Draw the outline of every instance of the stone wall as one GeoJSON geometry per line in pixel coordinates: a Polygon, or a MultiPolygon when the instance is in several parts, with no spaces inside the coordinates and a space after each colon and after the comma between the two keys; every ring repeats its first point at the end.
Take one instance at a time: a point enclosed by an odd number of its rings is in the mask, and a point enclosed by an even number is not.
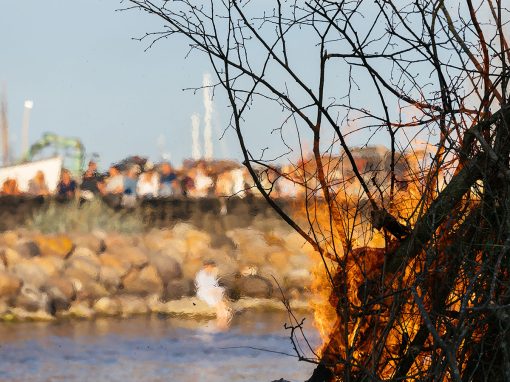
{"type": "MultiPolygon", "coordinates": [[[[283,294],[297,307],[307,306],[303,302],[309,298],[314,258],[313,252],[298,235],[274,218],[254,220],[244,228],[239,226],[216,232],[209,232],[188,223],[178,223],[167,229],[151,229],[146,232],[128,235],[100,232],[45,235],[23,229],[6,231],[0,234],[0,319],[7,320],[43,319],[52,320],[61,317],[127,316],[133,314],[152,313],[214,315],[214,309],[206,305],[195,297],[194,278],[206,260],[213,260],[218,266],[221,281],[234,311],[249,307],[284,308],[280,300],[283,294]]],[[[193,208],[204,208],[203,214],[211,213],[208,205],[197,203],[193,208]]],[[[39,207],[32,201],[34,209],[39,207]]]]}

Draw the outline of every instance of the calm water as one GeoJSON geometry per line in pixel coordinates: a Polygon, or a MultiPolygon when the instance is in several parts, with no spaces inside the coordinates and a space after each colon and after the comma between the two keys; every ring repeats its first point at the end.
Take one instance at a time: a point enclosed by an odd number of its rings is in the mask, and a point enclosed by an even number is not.
{"type": "MultiPolygon", "coordinates": [[[[287,332],[283,327],[287,315],[276,313],[245,313],[235,317],[230,330],[222,333],[211,330],[214,322],[196,321],[190,319],[143,317],[122,320],[104,319],[93,321],[69,321],[57,323],[34,323],[0,324],[0,382],[63,381],[77,382],[82,381],[176,381],[181,382],[214,381],[254,381],[268,382],[282,377],[292,381],[302,381],[311,375],[314,366],[283,355],[245,348],[249,346],[294,354],[287,332]]],[[[307,334],[313,344],[317,345],[317,336],[307,319],[307,334]]]]}

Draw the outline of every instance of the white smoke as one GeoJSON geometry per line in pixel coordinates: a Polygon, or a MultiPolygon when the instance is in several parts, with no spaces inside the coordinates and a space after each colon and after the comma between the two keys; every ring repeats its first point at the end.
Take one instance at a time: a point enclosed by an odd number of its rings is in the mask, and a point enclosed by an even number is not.
{"type": "Polygon", "coordinates": [[[201,157],[200,136],[200,116],[196,113],[191,116],[192,130],[192,158],[195,160],[199,160],[201,157]]]}
{"type": "Polygon", "coordinates": [[[204,119],[204,155],[206,160],[211,160],[213,157],[212,127],[213,103],[210,89],[212,85],[211,77],[209,73],[204,73],[203,78],[203,99],[205,112],[204,119]]]}

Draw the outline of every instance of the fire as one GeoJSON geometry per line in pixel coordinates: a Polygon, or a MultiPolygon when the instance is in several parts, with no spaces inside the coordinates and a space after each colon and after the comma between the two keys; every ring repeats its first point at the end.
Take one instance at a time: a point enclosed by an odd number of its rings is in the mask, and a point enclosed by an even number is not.
{"type": "MultiPolygon", "coordinates": [[[[304,223],[308,223],[323,251],[330,255],[322,257],[317,253],[312,254],[316,262],[313,272],[312,292],[315,298],[310,303],[314,313],[314,322],[323,342],[316,351],[320,359],[339,375],[349,366],[350,373],[366,373],[366,369],[376,372],[375,379],[390,380],[398,376],[407,380],[419,380],[425,376],[434,356],[432,335],[425,330],[426,325],[419,306],[428,307],[431,303],[421,285],[416,282],[426,263],[426,254],[423,253],[407,264],[406,268],[396,277],[383,273],[386,254],[391,252],[394,241],[387,233],[373,230],[367,211],[367,202],[360,198],[359,188],[355,181],[336,182],[331,188],[334,193],[329,206],[318,190],[314,196],[307,195],[297,213],[304,223]],[[401,360],[407,354],[413,354],[413,345],[425,350],[412,357],[409,365],[403,366],[401,360]],[[341,217],[342,221],[335,220],[333,208],[341,217]],[[396,317],[394,311],[400,312],[396,317]]],[[[400,181],[395,190],[391,203],[385,206],[401,225],[412,227],[420,210],[428,209],[427,200],[421,197],[424,193],[424,172],[416,171],[400,181]],[[421,178],[415,175],[421,173],[421,178]]],[[[458,311],[465,291],[465,286],[460,275],[455,287],[446,300],[452,311],[458,311]]],[[[310,184],[316,172],[308,162],[300,166],[303,183],[310,184]]],[[[446,332],[446,322],[438,325],[439,336],[446,332]]],[[[437,265],[438,279],[441,283],[441,265],[437,265]]],[[[314,180],[314,188],[319,190],[318,181],[314,180]]]]}

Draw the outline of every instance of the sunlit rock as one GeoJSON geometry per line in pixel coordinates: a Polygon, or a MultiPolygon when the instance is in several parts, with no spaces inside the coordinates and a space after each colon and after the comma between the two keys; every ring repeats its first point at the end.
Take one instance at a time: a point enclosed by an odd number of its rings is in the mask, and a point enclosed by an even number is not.
{"type": "Polygon", "coordinates": [[[109,267],[115,269],[119,274],[121,278],[128,273],[132,266],[128,260],[124,259],[118,254],[114,254],[106,252],[98,256],[102,267],[109,267]]]}
{"type": "Polygon", "coordinates": [[[56,256],[61,258],[65,258],[71,254],[75,246],[69,236],[62,234],[59,235],[38,235],[35,237],[35,241],[38,245],[40,249],[41,256],[56,256]]]}
{"type": "Polygon", "coordinates": [[[48,297],[46,293],[40,291],[39,288],[34,285],[28,284],[24,284],[16,297],[14,304],[17,308],[23,309],[29,312],[43,311],[47,311],[48,305],[48,297]]]}
{"type": "Polygon", "coordinates": [[[181,266],[177,260],[173,258],[162,253],[154,253],[149,256],[150,264],[155,267],[160,277],[164,284],[167,284],[169,281],[178,279],[182,277],[182,270],[181,266]]]}
{"type": "Polygon", "coordinates": [[[146,302],[143,298],[135,296],[125,295],[121,295],[123,296],[119,296],[119,300],[121,308],[122,315],[127,316],[135,315],[140,314],[144,314],[149,312],[149,308],[146,302]]]}
{"type": "Polygon", "coordinates": [[[24,284],[29,284],[35,287],[35,288],[39,288],[44,285],[48,278],[48,273],[40,265],[24,260],[26,261],[20,262],[12,267],[11,272],[16,276],[23,281],[24,284]]]}
{"type": "Polygon", "coordinates": [[[57,276],[63,270],[64,266],[64,259],[54,256],[48,256],[46,257],[37,257],[30,260],[30,262],[39,266],[47,273],[49,277],[57,276]]]}
{"type": "Polygon", "coordinates": [[[22,280],[17,277],[4,271],[0,271],[0,297],[7,297],[12,296],[17,294],[21,288],[22,284],[22,280]]]}
{"type": "Polygon", "coordinates": [[[119,299],[115,298],[106,297],[102,297],[95,302],[93,306],[94,311],[98,314],[106,316],[113,316],[120,315],[122,311],[121,303],[120,303],[119,299]]]}
{"type": "Polygon", "coordinates": [[[22,241],[17,243],[15,247],[16,250],[20,255],[21,256],[25,258],[30,258],[38,256],[41,254],[40,249],[38,245],[35,241],[29,240],[24,240],[22,241]]]}
{"type": "Polygon", "coordinates": [[[23,257],[15,250],[11,248],[5,247],[4,247],[0,249],[0,257],[7,268],[11,268],[15,265],[23,260],[23,257]]]}
{"type": "Polygon", "coordinates": [[[123,280],[123,292],[133,294],[143,295],[154,294],[160,294],[162,291],[163,284],[155,267],[151,265],[148,265],[140,270],[136,269],[132,269],[125,277],[123,280]]]}

